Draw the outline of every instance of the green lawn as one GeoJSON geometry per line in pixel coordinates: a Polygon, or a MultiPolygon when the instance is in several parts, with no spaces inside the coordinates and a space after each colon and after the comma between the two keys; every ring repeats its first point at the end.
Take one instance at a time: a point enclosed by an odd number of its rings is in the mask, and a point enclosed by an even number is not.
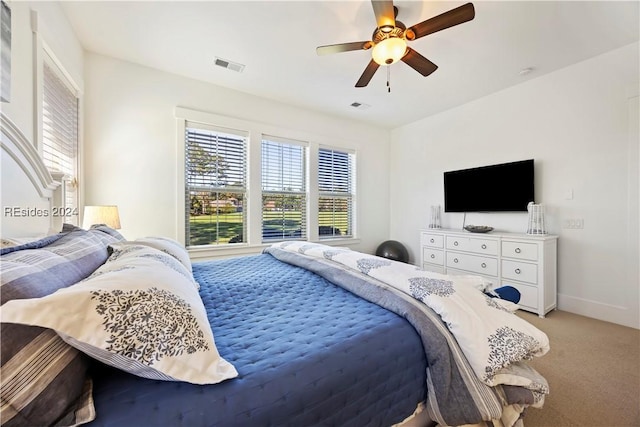
{"type": "Polygon", "coordinates": [[[243,233],[243,214],[240,212],[228,213],[230,214],[190,216],[189,225],[190,231],[189,242],[189,246],[220,244],[228,243],[230,239],[243,233]]]}
{"type": "MultiPolygon", "coordinates": [[[[226,214],[190,216],[189,223],[190,231],[189,242],[189,246],[224,244],[228,243],[233,237],[243,234],[243,213],[239,212],[226,214]]],[[[300,229],[300,212],[285,212],[285,224],[282,225],[281,212],[277,212],[278,218],[269,218],[268,213],[264,221],[264,226],[272,229],[283,230],[286,232],[292,232],[300,229]]],[[[341,224],[347,224],[347,216],[346,212],[337,215],[331,212],[319,212],[319,226],[332,226],[334,217],[339,229],[341,224]]],[[[344,235],[345,230],[340,229],[344,235]]]]}

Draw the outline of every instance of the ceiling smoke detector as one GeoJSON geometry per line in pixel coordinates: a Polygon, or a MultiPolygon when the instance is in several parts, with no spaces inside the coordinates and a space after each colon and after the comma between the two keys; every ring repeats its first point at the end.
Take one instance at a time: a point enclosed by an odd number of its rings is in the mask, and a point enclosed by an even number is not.
{"type": "Polygon", "coordinates": [[[237,72],[241,72],[244,70],[245,66],[246,65],[230,61],[217,57],[216,56],[214,63],[214,65],[231,70],[237,72]]]}

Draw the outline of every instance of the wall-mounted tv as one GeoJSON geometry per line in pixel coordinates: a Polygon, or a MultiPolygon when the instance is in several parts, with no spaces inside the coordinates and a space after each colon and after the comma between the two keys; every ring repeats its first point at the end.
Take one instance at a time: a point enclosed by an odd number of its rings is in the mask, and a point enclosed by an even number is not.
{"type": "Polygon", "coordinates": [[[527,204],[534,201],[534,159],[491,165],[468,169],[444,172],[444,212],[512,212],[527,211],[527,204]]]}

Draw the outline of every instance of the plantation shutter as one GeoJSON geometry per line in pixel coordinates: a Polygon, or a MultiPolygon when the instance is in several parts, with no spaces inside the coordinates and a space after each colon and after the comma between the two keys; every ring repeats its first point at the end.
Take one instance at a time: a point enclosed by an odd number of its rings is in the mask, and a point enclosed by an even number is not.
{"type": "Polygon", "coordinates": [[[276,240],[299,239],[305,239],[307,234],[306,225],[306,206],[307,202],[306,189],[306,146],[302,143],[269,136],[264,136],[262,140],[262,228],[263,242],[276,240]]]}
{"type": "Polygon", "coordinates": [[[320,238],[351,237],[353,233],[354,170],[354,154],[342,150],[319,148],[318,169],[319,209],[318,217],[320,238]]]}
{"type": "Polygon", "coordinates": [[[186,246],[227,244],[244,242],[246,237],[246,216],[245,211],[247,155],[247,135],[243,131],[221,128],[199,123],[186,122],[185,141],[186,222],[186,246]]]}
{"type": "Polygon", "coordinates": [[[75,215],[65,216],[63,221],[78,225],[78,217],[77,213],[78,203],[77,181],[78,159],[78,119],[79,113],[77,93],[66,80],[60,77],[61,73],[56,66],[45,60],[43,64],[43,91],[42,114],[42,155],[45,164],[50,171],[64,173],[65,177],[63,181],[63,200],[65,213],[75,213],[75,215]]]}

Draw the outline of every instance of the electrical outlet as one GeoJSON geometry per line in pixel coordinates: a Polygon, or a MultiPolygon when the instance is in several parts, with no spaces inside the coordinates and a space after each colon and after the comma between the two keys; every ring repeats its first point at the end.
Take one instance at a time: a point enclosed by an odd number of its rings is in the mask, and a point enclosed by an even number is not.
{"type": "Polygon", "coordinates": [[[584,227],[584,219],[580,218],[572,218],[570,219],[565,219],[563,222],[563,228],[568,229],[583,229],[584,227]]]}

